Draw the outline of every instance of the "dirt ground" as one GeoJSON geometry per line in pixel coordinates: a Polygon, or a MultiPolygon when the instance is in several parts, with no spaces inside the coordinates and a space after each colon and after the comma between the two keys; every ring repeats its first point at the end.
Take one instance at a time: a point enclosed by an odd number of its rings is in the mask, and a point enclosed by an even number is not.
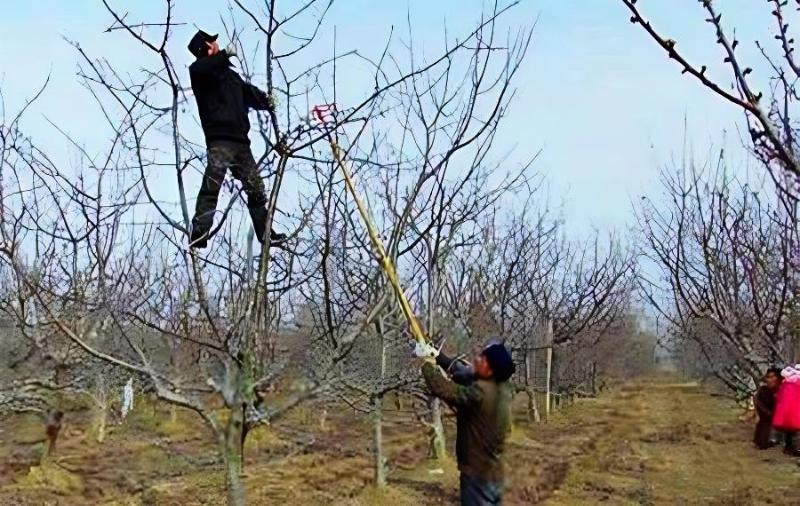
{"type": "MultiPolygon", "coordinates": [[[[584,504],[696,504],[711,505],[800,504],[800,466],[777,449],[760,452],[750,446],[750,425],[737,419],[740,413],[726,400],[710,396],[697,384],[659,379],[627,383],[597,398],[584,399],[556,413],[548,423],[530,423],[520,410],[509,446],[507,504],[579,505],[584,504]]],[[[113,426],[102,446],[88,437],[88,413],[69,413],[63,441],[51,463],[40,467],[42,425],[34,417],[20,416],[0,420],[0,505],[209,505],[224,504],[223,475],[209,435],[190,413],[161,411],[141,402],[124,425],[113,426]]],[[[391,421],[385,429],[390,470],[388,487],[380,491],[371,487],[370,420],[347,411],[328,416],[324,427],[320,427],[321,406],[305,406],[274,427],[257,430],[248,440],[245,471],[249,504],[261,505],[284,504],[405,505],[454,504],[457,497],[457,472],[453,462],[437,463],[428,460],[424,430],[407,415],[390,411],[391,421]]]]}

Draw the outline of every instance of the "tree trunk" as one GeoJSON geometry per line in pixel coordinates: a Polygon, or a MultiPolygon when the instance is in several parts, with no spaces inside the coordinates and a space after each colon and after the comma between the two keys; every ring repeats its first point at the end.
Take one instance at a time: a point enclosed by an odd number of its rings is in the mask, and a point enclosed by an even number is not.
{"type": "Polygon", "coordinates": [[[382,396],[376,394],[373,398],[374,442],[373,452],[374,460],[374,482],[376,487],[381,488],[386,486],[386,459],[383,453],[383,427],[382,396]]]}
{"type": "Polygon", "coordinates": [[[540,416],[536,402],[535,385],[535,379],[532,375],[532,360],[533,362],[532,352],[526,352],[524,361],[525,369],[525,389],[528,400],[528,406],[527,415],[530,421],[532,416],[534,422],[540,422],[540,416]]]}
{"type": "Polygon", "coordinates": [[[241,409],[229,409],[230,416],[224,432],[220,437],[226,470],[226,487],[228,503],[231,506],[245,506],[245,491],[241,473],[241,452],[243,421],[243,414],[241,409]]]}
{"type": "Polygon", "coordinates": [[[800,332],[800,325],[797,325],[792,334],[792,347],[791,354],[792,356],[790,361],[793,365],[800,361],[800,338],[796,332],[800,332]]]}
{"type": "Polygon", "coordinates": [[[431,446],[431,454],[434,460],[441,460],[445,459],[447,455],[446,450],[446,439],[442,420],[441,403],[438,398],[431,398],[430,402],[431,424],[431,436],[430,440],[431,446]]]}
{"type": "Polygon", "coordinates": [[[548,318],[546,332],[546,341],[547,345],[546,354],[546,388],[545,411],[546,417],[548,420],[551,410],[551,391],[552,373],[553,351],[553,320],[548,318]]]}
{"type": "Polygon", "coordinates": [[[95,438],[98,443],[102,444],[105,440],[107,423],[107,418],[109,405],[107,388],[104,376],[99,373],[96,378],[94,387],[95,391],[92,396],[94,403],[94,417],[92,427],[95,434],[95,438]]]}
{"type": "MultiPolygon", "coordinates": [[[[386,483],[386,460],[383,454],[383,412],[382,408],[383,400],[383,393],[379,392],[371,395],[372,412],[374,427],[373,435],[374,479],[375,486],[379,488],[385,487],[386,483]]],[[[385,378],[387,362],[385,333],[384,332],[383,317],[376,319],[375,325],[377,333],[380,339],[381,348],[380,365],[380,385],[385,378]]]]}
{"type": "Polygon", "coordinates": [[[94,424],[96,441],[101,444],[104,443],[106,432],[107,425],[108,411],[107,407],[103,406],[98,406],[95,413],[95,419],[94,424]]]}
{"type": "Polygon", "coordinates": [[[535,390],[533,387],[529,387],[525,390],[528,397],[528,415],[529,421],[532,415],[533,421],[537,423],[541,421],[541,417],[538,408],[535,390]]]}
{"type": "Polygon", "coordinates": [[[552,362],[552,346],[549,346],[546,351],[546,387],[545,410],[546,418],[549,418],[551,410],[551,384],[552,362]]]}
{"type": "MultiPolygon", "coordinates": [[[[441,404],[438,398],[429,397],[429,403],[431,418],[430,428],[431,432],[430,443],[430,453],[434,459],[438,461],[446,458],[446,440],[442,421],[441,404]]],[[[429,275],[428,282],[427,305],[427,331],[431,336],[435,331],[435,296],[438,291],[438,267],[433,249],[427,247],[428,257],[428,271],[429,275]]]]}

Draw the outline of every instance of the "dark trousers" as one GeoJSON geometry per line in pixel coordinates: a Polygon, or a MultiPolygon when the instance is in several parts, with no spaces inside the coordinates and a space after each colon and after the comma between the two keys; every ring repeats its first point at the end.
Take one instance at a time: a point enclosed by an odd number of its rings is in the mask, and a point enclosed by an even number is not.
{"type": "Polygon", "coordinates": [[[760,418],[757,423],[755,428],[753,441],[757,448],[762,449],[768,449],[776,444],[772,427],[772,422],[771,418],[760,418]]]}
{"type": "Polygon", "coordinates": [[[212,227],[221,187],[229,168],[234,177],[241,182],[244,191],[247,196],[247,204],[251,214],[255,219],[254,212],[264,208],[267,200],[264,184],[248,144],[225,141],[214,141],[208,144],[207,151],[208,161],[196,203],[195,214],[192,221],[193,229],[193,237],[208,232],[212,227]]]}
{"type": "Polygon", "coordinates": [[[497,483],[489,482],[476,478],[460,473],[460,498],[462,506],[479,506],[502,505],[502,485],[497,483]]]}
{"type": "Polygon", "coordinates": [[[783,432],[784,440],[784,451],[788,453],[798,454],[800,451],[795,444],[796,432],[783,432]]]}

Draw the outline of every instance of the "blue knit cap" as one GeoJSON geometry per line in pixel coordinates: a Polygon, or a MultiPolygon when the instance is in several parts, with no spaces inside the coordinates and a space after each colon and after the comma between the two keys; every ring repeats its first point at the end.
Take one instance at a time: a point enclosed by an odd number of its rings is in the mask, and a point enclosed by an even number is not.
{"type": "Polygon", "coordinates": [[[492,339],[487,346],[483,349],[482,353],[488,362],[494,377],[497,382],[505,382],[512,376],[515,371],[515,367],[510,353],[501,340],[497,339],[492,339]]]}

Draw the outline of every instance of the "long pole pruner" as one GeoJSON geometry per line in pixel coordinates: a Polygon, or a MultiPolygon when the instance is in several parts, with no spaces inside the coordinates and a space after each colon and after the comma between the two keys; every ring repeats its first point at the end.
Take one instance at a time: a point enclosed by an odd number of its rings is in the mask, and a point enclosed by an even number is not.
{"type": "MultiPolygon", "coordinates": [[[[396,298],[407,321],[411,335],[419,343],[426,343],[430,341],[414,313],[402,287],[395,267],[385,248],[370,214],[359,195],[350,172],[346,166],[342,152],[335,139],[331,130],[327,130],[327,136],[333,155],[334,159],[342,174],[348,191],[355,202],[363,223],[366,228],[379,264],[393,289],[396,298]]],[[[312,111],[315,118],[324,125],[332,118],[336,111],[336,104],[316,105],[312,111]]]]}

